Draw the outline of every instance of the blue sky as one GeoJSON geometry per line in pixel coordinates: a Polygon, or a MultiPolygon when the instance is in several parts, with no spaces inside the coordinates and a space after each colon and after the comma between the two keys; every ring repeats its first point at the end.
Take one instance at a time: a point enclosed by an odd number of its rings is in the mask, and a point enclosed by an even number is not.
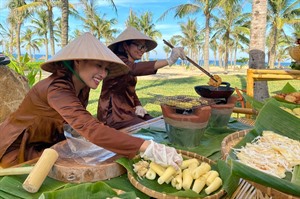
{"type": "MultiPolygon", "coordinates": [[[[96,4],[101,17],[105,12],[106,16],[106,19],[110,19],[115,18],[118,20],[118,24],[112,27],[118,29],[121,33],[125,28],[125,22],[128,17],[130,9],[131,9],[139,16],[147,11],[153,13],[153,23],[155,24],[155,28],[162,33],[162,38],[157,40],[158,46],[155,50],[150,53],[150,58],[165,58],[165,54],[163,50],[163,39],[169,40],[172,36],[180,34],[180,30],[179,23],[186,22],[188,17],[181,19],[174,19],[174,12],[170,12],[161,22],[156,20],[167,10],[175,6],[185,3],[190,2],[186,0],[114,0],[117,8],[117,15],[114,10],[107,0],[98,0],[96,4]]],[[[5,0],[0,0],[0,20],[0,24],[5,24],[5,20],[7,16],[7,10],[4,6],[7,1],[5,0]]],[[[201,12],[197,14],[188,16],[192,19],[197,18],[198,23],[200,29],[204,28],[205,18],[201,12]]],[[[82,22],[71,17],[69,22],[70,24],[71,31],[76,28],[83,30],[82,22]]],[[[83,7],[80,5],[78,0],[69,0],[69,2],[75,5],[76,9],[80,12],[82,12],[83,7]]],[[[59,10],[54,10],[54,15],[57,16],[61,15],[59,10]]],[[[41,54],[43,54],[45,50],[41,49],[41,54]]],[[[56,47],[56,53],[59,49],[59,47],[56,47]]],[[[246,57],[244,56],[248,56],[244,54],[239,56],[246,57]]],[[[251,4],[247,9],[251,8],[251,4]]],[[[210,57],[212,57],[212,53],[210,53],[210,57]]],[[[3,49],[0,47],[0,51],[3,49]]]]}
{"type": "MultiPolygon", "coordinates": [[[[158,21],[158,18],[167,10],[175,6],[189,2],[185,0],[114,0],[115,4],[117,8],[117,15],[112,7],[104,0],[97,1],[98,9],[102,16],[106,12],[106,19],[110,19],[115,18],[118,20],[118,24],[113,27],[121,31],[122,31],[126,28],[125,23],[129,15],[130,9],[132,10],[139,16],[148,11],[149,12],[153,13],[153,23],[155,24],[155,28],[162,33],[162,38],[157,40],[158,46],[155,50],[150,52],[150,58],[165,58],[165,54],[163,50],[164,45],[162,40],[164,39],[168,40],[174,35],[180,34],[180,30],[179,23],[186,22],[187,17],[182,19],[174,19],[174,12],[170,12],[162,21],[158,21]]],[[[199,13],[199,14],[189,17],[193,18],[197,17],[200,27],[203,28],[204,23],[204,16],[199,13]]],[[[82,9],[80,4],[76,4],[79,0],[69,0],[76,5],[76,9],[80,11],[82,9]]],[[[75,20],[71,19],[71,23],[74,24],[78,23],[77,27],[81,25],[81,23],[75,20]]]]}

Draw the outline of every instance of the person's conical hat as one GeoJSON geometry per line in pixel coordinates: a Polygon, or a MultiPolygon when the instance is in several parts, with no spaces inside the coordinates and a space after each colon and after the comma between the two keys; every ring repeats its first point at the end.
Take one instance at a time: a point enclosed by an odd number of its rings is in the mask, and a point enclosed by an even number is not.
{"type": "Polygon", "coordinates": [[[71,42],[54,55],[52,58],[41,64],[41,68],[46,71],[53,73],[60,67],[63,65],[58,64],[54,64],[57,62],[71,60],[98,60],[107,62],[112,63],[108,67],[109,72],[108,76],[113,77],[127,73],[129,69],[122,60],[117,57],[114,53],[98,40],[90,33],[87,32],[77,38],[71,42]]]}
{"type": "Polygon", "coordinates": [[[107,46],[113,51],[115,51],[117,46],[120,42],[123,42],[129,40],[145,40],[146,42],[147,49],[146,53],[147,52],[154,49],[157,45],[157,42],[152,39],[139,31],[136,29],[130,26],[129,26],[109,45],[107,46]]]}

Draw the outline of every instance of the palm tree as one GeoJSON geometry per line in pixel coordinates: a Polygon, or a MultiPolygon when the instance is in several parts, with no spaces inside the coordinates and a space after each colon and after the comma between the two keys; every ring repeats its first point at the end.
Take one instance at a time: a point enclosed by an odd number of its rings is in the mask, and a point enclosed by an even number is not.
{"type": "Polygon", "coordinates": [[[242,8],[239,4],[234,4],[228,5],[228,1],[227,3],[222,4],[222,8],[220,11],[219,16],[220,17],[216,18],[216,23],[214,27],[215,33],[212,37],[213,38],[216,36],[223,38],[223,42],[225,43],[225,56],[224,63],[225,73],[229,72],[228,71],[229,46],[230,40],[233,40],[233,36],[237,36],[244,37],[244,33],[248,30],[250,29],[245,25],[249,19],[249,14],[246,13],[242,14],[242,8]]]}
{"type": "MultiPolygon", "coordinates": [[[[154,40],[158,39],[156,38],[161,38],[162,36],[161,32],[155,29],[155,24],[151,21],[153,21],[153,17],[152,19],[153,14],[150,12],[146,12],[140,16],[138,18],[134,12],[130,10],[129,16],[125,23],[126,23],[127,26],[131,26],[134,27],[148,36],[154,40]]],[[[149,60],[149,53],[146,53],[145,56],[146,56],[145,60],[149,60]]]]}
{"type": "Polygon", "coordinates": [[[199,52],[199,46],[201,46],[200,33],[198,25],[196,21],[196,19],[188,19],[187,23],[180,23],[181,33],[182,31],[183,36],[179,35],[175,36],[175,38],[179,40],[183,46],[187,47],[188,51],[188,53],[187,54],[192,58],[190,59],[196,60],[197,63],[199,60],[198,56],[199,52]]]}
{"type": "Polygon", "coordinates": [[[213,52],[214,60],[214,64],[216,67],[217,63],[216,64],[217,56],[217,51],[218,41],[217,43],[216,39],[212,39],[214,40],[211,40],[210,44],[210,48],[213,52]]]}
{"type": "Polygon", "coordinates": [[[209,49],[210,29],[210,22],[212,14],[212,11],[223,1],[217,0],[193,0],[194,3],[188,3],[179,5],[171,8],[165,12],[163,14],[159,19],[163,19],[166,15],[168,13],[172,10],[175,10],[175,13],[174,18],[179,17],[181,18],[190,14],[200,13],[198,12],[202,11],[204,13],[205,17],[205,33],[204,54],[204,66],[208,71],[209,69],[209,49]]]}
{"type": "Polygon", "coordinates": [[[113,25],[117,24],[117,20],[115,18],[108,20],[105,19],[106,15],[104,13],[100,18],[100,13],[97,12],[97,7],[94,1],[83,0],[79,0],[84,8],[84,11],[85,17],[80,17],[81,19],[84,23],[84,27],[94,34],[99,40],[103,38],[107,44],[108,42],[113,40],[113,36],[112,35],[116,33],[118,29],[113,29],[112,26],[113,25]]]}
{"type": "Polygon", "coordinates": [[[37,18],[33,18],[31,21],[31,26],[36,34],[39,36],[43,37],[43,40],[42,38],[45,48],[45,58],[47,61],[49,56],[48,47],[49,40],[48,37],[48,29],[47,15],[46,11],[45,11],[39,10],[41,11],[37,11],[37,18]]]}
{"type": "Polygon", "coordinates": [[[300,23],[296,23],[298,24],[293,24],[293,28],[294,32],[293,31],[294,40],[299,39],[300,39],[300,23]]]}
{"type": "MultiPolygon", "coordinates": [[[[252,68],[261,69],[265,68],[265,55],[266,35],[267,13],[267,0],[263,0],[252,4],[252,16],[250,34],[249,58],[249,67],[252,68]]],[[[267,98],[269,97],[267,81],[256,81],[253,86],[254,90],[254,98],[260,101],[262,101],[267,98]]]]}
{"type": "Polygon", "coordinates": [[[71,41],[78,37],[82,35],[83,33],[81,30],[77,29],[75,29],[71,34],[70,36],[69,34],[69,41],[71,41]]]}
{"type": "Polygon", "coordinates": [[[244,53],[246,46],[248,49],[250,40],[249,41],[250,33],[250,22],[249,20],[249,25],[247,21],[245,25],[244,23],[244,26],[235,26],[231,33],[232,37],[231,42],[232,40],[233,47],[232,45],[233,50],[232,48],[234,66],[236,66],[236,59],[238,50],[243,51],[244,53]]]}
{"type": "MultiPolygon", "coordinates": [[[[168,42],[172,44],[173,46],[177,46],[178,44],[178,43],[177,39],[173,36],[168,42]]],[[[166,54],[166,57],[168,57],[170,52],[171,52],[171,51],[170,47],[166,46],[164,46],[163,49],[166,54]]]]}
{"type": "Polygon", "coordinates": [[[138,22],[139,20],[135,13],[135,12],[132,11],[132,9],[130,9],[128,18],[127,19],[125,23],[126,27],[131,26],[137,28],[135,29],[139,29],[139,24],[138,22]]]}
{"type": "Polygon", "coordinates": [[[67,45],[68,41],[68,26],[69,10],[69,1],[67,0],[61,0],[61,8],[62,12],[61,19],[61,46],[63,47],[67,45]]]}
{"type": "Polygon", "coordinates": [[[4,52],[6,52],[10,54],[13,54],[15,45],[15,39],[14,41],[15,35],[14,28],[12,27],[13,25],[13,23],[8,20],[13,18],[9,18],[7,19],[8,23],[8,28],[5,28],[2,24],[0,27],[0,35],[4,38],[9,38],[8,42],[6,39],[3,39],[2,41],[3,49],[5,49],[4,52]]]}
{"type": "MultiPolygon", "coordinates": [[[[140,16],[139,23],[140,28],[143,33],[148,36],[154,40],[158,40],[157,39],[162,37],[162,36],[161,32],[155,29],[155,24],[153,22],[153,14],[150,12],[146,12],[140,16]]],[[[149,60],[149,53],[146,53],[146,60],[149,60]]]]}
{"type": "Polygon", "coordinates": [[[10,0],[8,3],[8,7],[10,10],[9,16],[10,20],[10,21],[15,28],[14,30],[16,33],[16,38],[17,56],[17,60],[21,61],[20,60],[21,54],[21,43],[20,41],[21,27],[25,19],[29,16],[29,12],[21,10],[18,10],[18,6],[19,7],[26,5],[25,1],[23,0],[10,0]]]}
{"type": "Polygon", "coordinates": [[[30,11],[34,11],[38,9],[36,8],[41,8],[46,7],[47,17],[48,28],[49,28],[50,41],[51,55],[53,56],[55,53],[55,39],[54,32],[53,13],[53,8],[56,7],[60,7],[61,5],[61,1],[59,0],[34,0],[34,2],[21,6],[18,7],[18,10],[21,11],[29,10],[30,11]]]}
{"type": "Polygon", "coordinates": [[[269,20],[268,20],[271,25],[271,30],[273,34],[272,40],[271,41],[271,45],[269,61],[269,66],[270,68],[274,68],[276,56],[277,47],[277,43],[279,35],[278,36],[279,32],[284,31],[283,26],[290,24],[295,24],[300,23],[300,19],[299,16],[300,14],[299,1],[284,0],[280,0],[272,1],[270,0],[268,5],[269,15],[269,20]]]}
{"type": "Polygon", "coordinates": [[[23,35],[22,40],[23,46],[21,47],[25,47],[26,51],[28,52],[29,56],[32,59],[30,60],[34,60],[35,50],[39,51],[39,48],[41,45],[39,41],[39,40],[34,38],[34,33],[31,29],[27,29],[25,32],[24,37],[23,35]],[[34,53],[32,55],[32,49],[34,53]]]}

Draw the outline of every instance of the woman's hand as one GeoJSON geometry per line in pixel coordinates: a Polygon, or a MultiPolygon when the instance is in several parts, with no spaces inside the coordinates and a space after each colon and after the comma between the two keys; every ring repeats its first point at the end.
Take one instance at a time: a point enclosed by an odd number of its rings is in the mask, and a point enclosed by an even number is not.
{"type": "Polygon", "coordinates": [[[161,144],[155,142],[151,140],[147,140],[142,146],[146,147],[145,151],[143,152],[142,153],[143,150],[141,146],[141,153],[140,153],[142,158],[148,159],[154,162],[163,166],[167,166],[171,165],[172,166],[176,169],[179,169],[179,167],[181,164],[183,160],[182,156],[179,154],[177,152],[175,148],[171,147],[161,144]]]}
{"type": "Polygon", "coordinates": [[[187,59],[186,58],[186,56],[184,52],[184,48],[182,47],[175,47],[174,49],[173,47],[171,54],[169,58],[167,58],[167,61],[170,67],[172,65],[177,61],[179,57],[183,60],[187,59]]]}
{"type": "Polygon", "coordinates": [[[135,113],[137,116],[144,117],[145,114],[147,114],[147,111],[141,106],[136,106],[135,109],[135,113]]]}

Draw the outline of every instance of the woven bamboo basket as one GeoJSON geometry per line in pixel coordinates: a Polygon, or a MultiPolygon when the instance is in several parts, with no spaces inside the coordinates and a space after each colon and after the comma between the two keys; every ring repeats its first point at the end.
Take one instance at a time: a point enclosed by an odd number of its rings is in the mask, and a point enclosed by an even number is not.
{"type": "MultiPolygon", "coordinates": [[[[139,190],[144,193],[151,197],[159,199],[189,199],[185,197],[181,197],[170,195],[169,195],[166,193],[164,193],[158,192],[150,188],[146,187],[140,183],[128,172],[128,178],[132,185],[139,190]]],[[[210,164],[211,164],[215,163],[211,160],[205,157],[199,155],[195,153],[187,151],[177,150],[177,152],[182,154],[183,157],[188,158],[195,158],[202,162],[206,162],[210,164]]],[[[207,196],[203,198],[192,198],[195,199],[218,199],[225,195],[226,193],[224,189],[220,189],[219,191],[214,194],[207,196]]]]}
{"type": "MultiPolygon", "coordinates": [[[[284,193],[270,187],[267,187],[263,185],[247,180],[248,181],[242,180],[243,181],[239,184],[246,187],[245,189],[239,187],[238,189],[242,189],[238,192],[249,192],[254,194],[256,195],[252,198],[263,199],[267,199],[271,198],[278,199],[300,199],[300,198],[295,196],[284,193]],[[251,184],[252,186],[256,188],[256,190],[250,188],[244,185],[251,184]]],[[[248,130],[238,131],[229,135],[224,138],[221,144],[221,148],[222,158],[226,159],[230,151],[230,149],[236,145],[250,130],[251,129],[248,130]]]]}

